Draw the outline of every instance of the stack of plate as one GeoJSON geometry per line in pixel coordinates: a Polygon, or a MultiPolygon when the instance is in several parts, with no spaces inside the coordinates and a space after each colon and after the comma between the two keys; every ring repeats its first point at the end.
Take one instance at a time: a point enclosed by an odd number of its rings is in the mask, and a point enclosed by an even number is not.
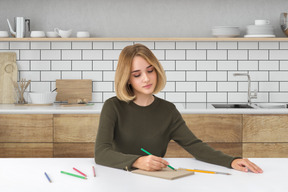
{"type": "Polygon", "coordinates": [[[275,37],[274,30],[273,31],[273,27],[274,26],[266,24],[268,25],[251,25],[247,26],[247,34],[243,37],[275,37]]]}
{"type": "Polygon", "coordinates": [[[212,35],[218,37],[236,37],[240,35],[240,29],[239,27],[231,26],[215,26],[212,30],[212,35]]]}

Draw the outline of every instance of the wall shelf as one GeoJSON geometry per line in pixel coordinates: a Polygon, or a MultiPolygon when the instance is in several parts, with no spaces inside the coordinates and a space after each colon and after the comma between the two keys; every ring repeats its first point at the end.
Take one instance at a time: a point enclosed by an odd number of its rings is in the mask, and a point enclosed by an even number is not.
{"type": "Polygon", "coordinates": [[[74,38],[0,38],[1,43],[2,42],[13,41],[288,41],[288,37],[267,38],[245,38],[241,37],[235,38],[223,38],[205,37],[185,38],[169,37],[165,38],[156,38],[158,37],[152,38],[144,38],[138,37],[134,38],[122,37],[116,38],[118,37],[113,37],[93,38],[95,37],[89,38],[76,38],[72,37],[74,38]]]}

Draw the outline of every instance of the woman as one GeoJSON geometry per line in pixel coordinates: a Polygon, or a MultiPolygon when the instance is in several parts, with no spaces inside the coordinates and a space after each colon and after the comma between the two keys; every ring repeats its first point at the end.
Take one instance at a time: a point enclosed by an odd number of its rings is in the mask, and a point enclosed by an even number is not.
{"type": "Polygon", "coordinates": [[[105,102],[101,112],[99,127],[95,148],[95,163],[103,165],[128,170],[137,168],[148,171],[158,171],[170,164],[167,161],[161,158],[165,155],[168,143],[172,139],[199,160],[247,172],[249,170],[255,173],[262,173],[261,169],[247,159],[243,159],[226,155],[220,151],[216,151],[200,140],[192,133],[186,125],[181,115],[173,104],[154,95],[164,88],[166,81],[165,73],[159,61],[149,49],[143,45],[139,44],[124,47],[119,57],[115,78],[115,88],[117,97],[112,97],[105,102]],[[142,147],[154,155],[147,155],[140,150],[142,147]]]}

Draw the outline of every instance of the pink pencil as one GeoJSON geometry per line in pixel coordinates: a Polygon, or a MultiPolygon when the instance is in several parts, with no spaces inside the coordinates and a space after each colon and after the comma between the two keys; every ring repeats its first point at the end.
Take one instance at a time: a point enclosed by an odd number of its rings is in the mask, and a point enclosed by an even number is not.
{"type": "Polygon", "coordinates": [[[73,168],[73,169],[82,175],[86,177],[88,176],[75,168],[73,168]]]}
{"type": "Polygon", "coordinates": [[[93,165],[92,167],[94,175],[95,178],[96,176],[95,169],[93,165]]]}

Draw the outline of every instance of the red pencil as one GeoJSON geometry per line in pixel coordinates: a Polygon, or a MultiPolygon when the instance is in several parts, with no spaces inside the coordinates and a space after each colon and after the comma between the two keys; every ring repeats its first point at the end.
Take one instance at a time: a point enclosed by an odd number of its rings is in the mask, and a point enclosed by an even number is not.
{"type": "Polygon", "coordinates": [[[73,169],[82,175],[86,177],[88,176],[75,168],[73,168],[73,169]]]}
{"type": "Polygon", "coordinates": [[[94,175],[95,178],[96,176],[95,169],[93,165],[92,167],[94,175]]]}

